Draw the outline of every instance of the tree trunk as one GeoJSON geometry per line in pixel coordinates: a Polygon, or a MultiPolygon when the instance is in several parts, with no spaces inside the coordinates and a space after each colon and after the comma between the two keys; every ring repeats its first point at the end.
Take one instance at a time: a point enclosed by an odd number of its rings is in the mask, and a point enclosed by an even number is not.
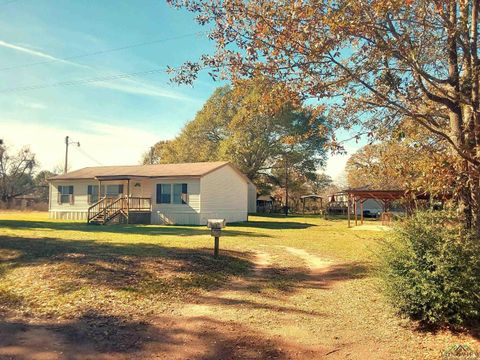
{"type": "Polygon", "coordinates": [[[464,225],[464,229],[471,230],[473,225],[472,220],[472,195],[470,186],[468,186],[469,180],[469,166],[466,161],[462,161],[461,172],[461,176],[460,187],[458,197],[458,211],[459,219],[464,225]]]}
{"type": "Polygon", "coordinates": [[[472,227],[474,228],[477,240],[480,240],[480,173],[480,169],[476,168],[473,172],[473,176],[471,178],[471,195],[472,223],[472,227]]]}

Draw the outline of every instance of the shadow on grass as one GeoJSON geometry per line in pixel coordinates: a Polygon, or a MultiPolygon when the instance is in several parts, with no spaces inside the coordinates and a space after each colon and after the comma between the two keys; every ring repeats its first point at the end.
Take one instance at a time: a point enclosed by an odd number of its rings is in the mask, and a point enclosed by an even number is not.
{"type": "Polygon", "coordinates": [[[0,277],[16,267],[54,266],[60,264],[69,264],[74,265],[66,270],[69,281],[62,286],[65,292],[77,290],[81,284],[85,285],[83,281],[88,281],[88,286],[96,287],[100,285],[117,290],[127,290],[140,293],[167,292],[174,288],[183,290],[208,289],[223,284],[228,276],[247,274],[252,266],[248,253],[223,250],[218,260],[213,258],[211,249],[190,249],[160,246],[155,244],[142,244],[108,243],[85,240],[62,240],[51,238],[34,238],[1,236],[0,244],[0,277]],[[1,253],[11,254],[3,259],[1,253]],[[12,251],[16,256],[12,256],[12,251]]]}
{"type": "Polygon", "coordinates": [[[305,229],[318,225],[308,223],[289,221],[288,222],[286,218],[285,221],[255,221],[241,222],[228,224],[228,225],[240,228],[244,227],[253,228],[265,229],[274,230],[282,230],[301,229],[305,229]]]}
{"type": "Polygon", "coordinates": [[[35,322],[26,322],[11,320],[0,321],[0,357],[26,359],[44,358],[67,359],[94,359],[105,356],[119,356],[123,359],[142,358],[205,359],[284,359],[290,358],[279,343],[266,339],[254,330],[246,328],[240,324],[227,323],[207,317],[190,317],[186,320],[168,317],[161,317],[152,322],[136,321],[125,317],[100,314],[88,311],[76,320],[57,322],[51,321],[35,322]]]}
{"type": "MultiPolygon", "coordinates": [[[[127,224],[101,225],[89,225],[85,223],[77,222],[55,221],[4,220],[0,220],[0,227],[15,229],[47,229],[57,231],[73,231],[99,233],[127,234],[156,236],[161,235],[168,235],[185,237],[199,235],[210,235],[210,230],[205,227],[199,226],[150,226],[127,224]]],[[[269,237],[268,235],[260,233],[226,228],[223,232],[223,236],[237,236],[260,237],[269,237]]],[[[234,225],[240,227],[241,222],[234,225]]]]}
{"type": "MultiPolygon", "coordinates": [[[[337,282],[364,277],[367,273],[367,266],[363,264],[346,264],[336,265],[321,273],[310,273],[304,268],[289,268],[269,267],[259,272],[253,271],[252,253],[222,250],[219,259],[213,259],[211,248],[190,249],[160,246],[156,244],[144,244],[107,243],[85,240],[62,240],[51,238],[31,238],[2,236],[0,240],[0,268],[4,275],[16,268],[33,268],[27,275],[21,273],[17,276],[32,277],[17,279],[23,287],[34,282],[48,281],[52,283],[51,296],[59,296],[63,294],[72,293],[82,288],[93,293],[105,288],[120,291],[124,291],[144,297],[152,296],[156,299],[173,299],[192,297],[194,301],[202,298],[198,290],[210,290],[221,287],[233,291],[249,293],[260,292],[266,296],[280,297],[294,293],[306,288],[327,289],[337,282]],[[37,271],[48,271],[48,277],[42,280],[38,278],[37,271]],[[226,281],[234,275],[241,281],[234,283],[226,281]],[[264,290],[274,290],[274,295],[267,295],[264,290]],[[55,265],[67,265],[57,270],[55,265]]],[[[0,294],[0,305],[16,300],[12,294],[0,294]]],[[[251,302],[240,300],[247,308],[260,308],[264,306],[251,302]]],[[[294,307],[284,306],[280,311],[299,312],[294,307]]],[[[36,294],[28,294],[28,287],[26,295],[35,298],[36,294]]],[[[210,297],[209,302],[214,300],[210,297]]]]}

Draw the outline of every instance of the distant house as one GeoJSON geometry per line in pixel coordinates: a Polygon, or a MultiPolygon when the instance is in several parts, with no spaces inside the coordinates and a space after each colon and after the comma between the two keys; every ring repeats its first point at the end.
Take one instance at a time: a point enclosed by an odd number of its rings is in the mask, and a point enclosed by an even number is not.
{"type": "Polygon", "coordinates": [[[268,213],[273,211],[274,198],[272,196],[268,195],[259,195],[256,200],[257,212],[262,213],[268,213]]]}
{"type": "Polygon", "coordinates": [[[13,208],[25,210],[27,209],[32,210],[39,210],[43,211],[47,210],[48,206],[46,200],[42,198],[43,197],[38,194],[34,192],[32,193],[18,195],[13,198],[13,208]]]}
{"type": "Polygon", "coordinates": [[[49,216],[56,219],[85,220],[91,223],[103,224],[110,222],[148,223],[155,224],[186,224],[199,225],[206,224],[208,218],[225,218],[227,222],[247,221],[248,212],[255,212],[251,199],[256,197],[256,189],[249,179],[229,162],[204,162],[198,163],[123,166],[89,167],[59,175],[49,179],[49,216]]]}

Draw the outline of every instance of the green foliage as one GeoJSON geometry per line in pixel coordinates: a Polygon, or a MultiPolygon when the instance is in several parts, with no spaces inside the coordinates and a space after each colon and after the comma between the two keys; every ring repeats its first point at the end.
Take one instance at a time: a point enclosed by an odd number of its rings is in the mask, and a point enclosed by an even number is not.
{"type": "MultiPolygon", "coordinates": [[[[176,138],[168,142],[162,141],[154,146],[154,163],[167,163],[213,161],[225,160],[233,163],[252,180],[259,184],[267,177],[274,175],[272,169],[282,167],[282,162],[286,156],[291,167],[296,171],[309,175],[313,178],[317,168],[325,163],[324,143],[328,129],[323,118],[311,109],[302,105],[300,100],[293,95],[278,88],[274,82],[263,79],[242,80],[233,87],[227,86],[217,89],[192,121],[187,124],[176,138]]],[[[148,163],[150,159],[147,153],[143,161],[148,163]]]]}
{"type": "Polygon", "coordinates": [[[382,263],[381,274],[384,280],[386,291],[391,301],[402,313],[429,325],[461,324],[480,319],[480,242],[472,236],[465,234],[461,235],[453,215],[445,212],[418,212],[398,225],[392,235],[382,244],[380,258],[382,263]]]}

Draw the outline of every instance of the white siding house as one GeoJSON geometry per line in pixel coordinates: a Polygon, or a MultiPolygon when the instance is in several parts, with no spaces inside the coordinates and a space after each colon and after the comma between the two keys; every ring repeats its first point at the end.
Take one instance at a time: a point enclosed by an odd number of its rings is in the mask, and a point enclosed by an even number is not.
{"type": "Polygon", "coordinates": [[[227,222],[247,221],[249,207],[249,197],[253,191],[256,197],[256,188],[251,186],[250,180],[231,164],[227,162],[209,162],[203,163],[97,167],[86,168],[50,178],[50,193],[49,212],[51,218],[74,220],[84,220],[96,223],[105,223],[113,220],[132,223],[139,222],[157,224],[181,224],[204,225],[209,218],[225,218],[227,222]]]}

